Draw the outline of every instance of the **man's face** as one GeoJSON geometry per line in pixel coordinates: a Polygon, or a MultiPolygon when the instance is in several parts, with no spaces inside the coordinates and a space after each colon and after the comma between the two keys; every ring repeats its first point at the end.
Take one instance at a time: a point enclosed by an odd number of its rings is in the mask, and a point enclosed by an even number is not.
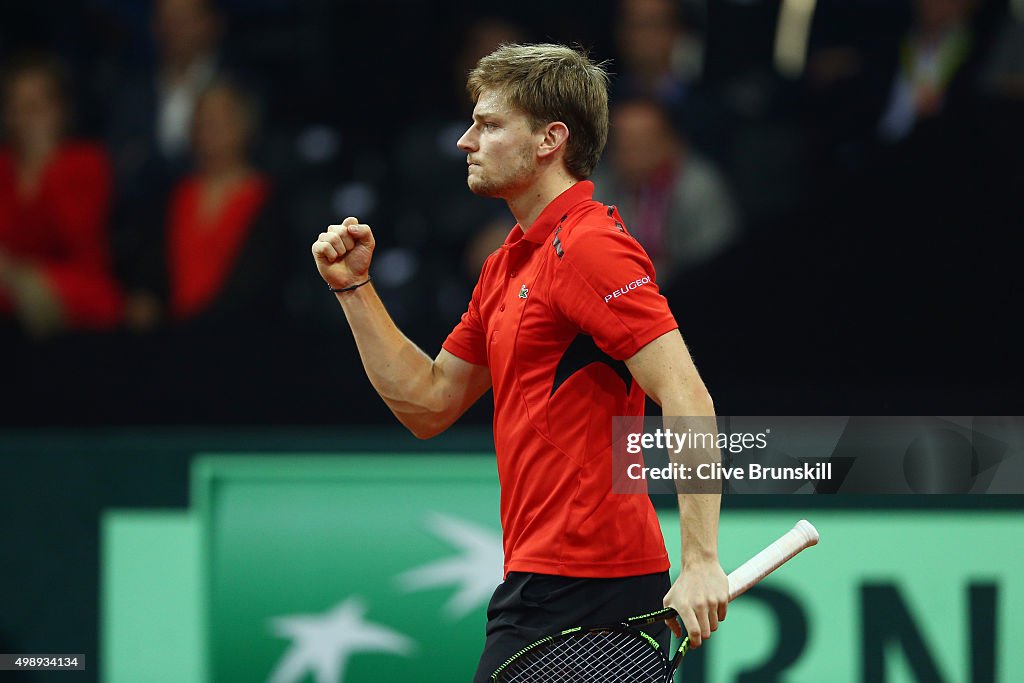
{"type": "Polygon", "coordinates": [[[457,143],[458,148],[467,154],[468,172],[467,183],[471,191],[481,196],[511,199],[526,190],[534,180],[538,170],[537,148],[543,138],[543,131],[532,131],[529,119],[526,114],[510,107],[499,92],[484,89],[480,95],[473,112],[473,123],[457,143]]]}
{"type": "Polygon", "coordinates": [[[673,0],[623,0],[621,4],[621,15],[617,25],[617,39],[622,57],[630,70],[637,70],[644,73],[655,72],[670,68],[673,50],[681,32],[673,5],[673,0]]]}
{"type": "Polygon", "coordinates": [[[174,62],[187,63],[198,56],[214,48],[218,37],[218,29],[216,16],[205,0],[161,0],[157,3],[154,19],[154,32],[163,54],[164,59],[174,62]]]}
{"type": "Polygon", "coordinates": [[[679,154],[679,143],[666,122],[663,114],[658,111],[652,103],[634,102],[619,105],[612,112],[611,156],[616,173],[628,184],[640,184],[649,180],[651,174],[663,165],[667,159],[679,154]]]}
{"type": "Polygon", "coordinates": [[[919,24],[927,29],[938,30],[944,30],[966,20],[970,14],[971,4],[968,0],[916,0],[914,4],[919,24]]]}

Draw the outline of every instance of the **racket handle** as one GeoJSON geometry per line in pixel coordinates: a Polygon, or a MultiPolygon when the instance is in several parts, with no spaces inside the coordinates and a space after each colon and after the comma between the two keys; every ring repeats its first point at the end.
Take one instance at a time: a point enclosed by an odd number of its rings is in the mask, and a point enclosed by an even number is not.
{"type": "MultiPolygon", "coordinates": [[[[799,520],[792,529],[758,553],[728,575],[730,601],[741,595],[769,574],[803,550],[818,543],[820,537],[817,530],[808,520],[799,520]]],[[[625,622],[631,626],[643,626],[677,616],[679,614],[672,608],[664,608],[656,611],[630,618],[625,622]]]]}
{"type": "Polygon", "coordinates": [[[818,543],[819,537],[818,531],[809,521],[802,519],[789,531],[732,572],[728,575],[730,601],[741,595],[758,582],[804,549],[818,543]]]}

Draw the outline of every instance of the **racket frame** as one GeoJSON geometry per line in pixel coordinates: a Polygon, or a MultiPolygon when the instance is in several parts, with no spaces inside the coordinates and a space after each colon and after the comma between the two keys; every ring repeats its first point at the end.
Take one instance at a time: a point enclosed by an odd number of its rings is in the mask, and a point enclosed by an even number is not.
{"type": "MultiPolygon", "coordinates": [[[[818,543],[820,533],[807,519],[801,519],[787,532],[729,574],[729,602],[741,595],[769,574],[803,550],[818,543]]],[[[510,657],[492,673],[491,680],[497,682],[501,673],[514,662],[529,652],[563,638],[584,633],[608,631],[625,632],[643,639],[657,651],[666,662],[665,680],[670,681],[674,672],[689,648],[689,636],[684,636],[671,658],[662,649],[656,640],[640,629],[644,626],[678,617],[678,613],[672,608],[664,608],[632,617],[619,622],[586,627],[580,626],[567,629],[533,642],[510,657]]]]}

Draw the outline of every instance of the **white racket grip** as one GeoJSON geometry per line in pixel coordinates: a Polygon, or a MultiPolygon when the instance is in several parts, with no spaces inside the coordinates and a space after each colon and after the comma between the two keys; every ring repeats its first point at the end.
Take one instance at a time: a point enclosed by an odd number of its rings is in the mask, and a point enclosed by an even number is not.
{"type": "Polygon", "coordinates": [[[758,582],[804,549],[818,543],[819,537],[817,529],[807,520],[800,520],[792,529],[728,575],[730,601],[741,595],[758,582]]]}

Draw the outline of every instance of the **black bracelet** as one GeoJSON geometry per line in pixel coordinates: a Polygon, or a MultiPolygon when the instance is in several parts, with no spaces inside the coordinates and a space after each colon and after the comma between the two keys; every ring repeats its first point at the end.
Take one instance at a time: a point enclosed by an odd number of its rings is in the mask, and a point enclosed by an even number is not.
{"type": "Polygon", "coordinates": [[[336,288],[332,287],[328,284],[329,291],[334,293],[338,293],[350,291],[357,289],[371,282],[372,278],[368,276],[367,280],[363,282],[353,285],[341,288],[336,288]]]}

